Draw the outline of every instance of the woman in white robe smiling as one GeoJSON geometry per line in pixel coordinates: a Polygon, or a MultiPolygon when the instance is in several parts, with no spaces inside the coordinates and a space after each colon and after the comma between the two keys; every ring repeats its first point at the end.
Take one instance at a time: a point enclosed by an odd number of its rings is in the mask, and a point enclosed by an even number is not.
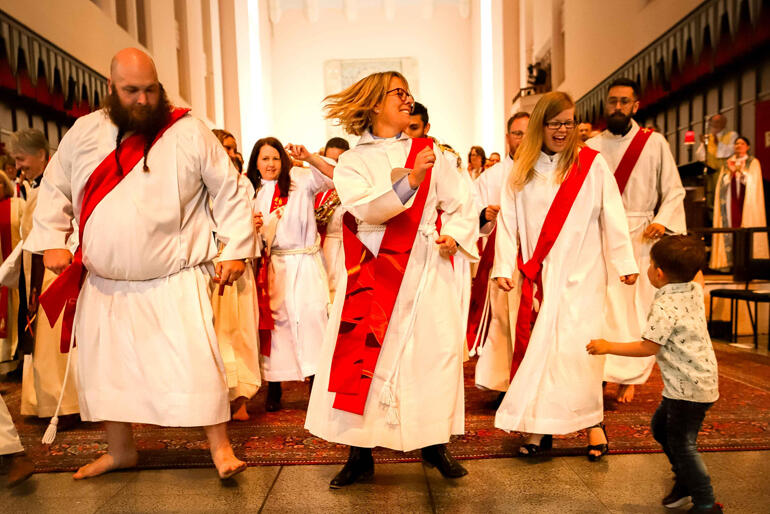
{"type": "Polygon", "coordinates": [[[327,317],[329,299],[327,278],[320,252],[319,238],[314,215],[315,194],[333,187],[332,181],[315,168],[308,169],[293,167],[290,157],[277,139],[269,137],[256,141],[248,163],[247,174],[256,191],[256,208],[264,220],[260,233],[263,243],[262,260],[257,278],[260,300],[260,344],[262,377],[268,384],[266,411],[278,411],[281,406],[281,381],[301,381],[315,375],[327,317]]]}
{"type": "Polygon", "coordinates": [[[330,441],[351,445],[349,460],[329,485],[335,489],[372,476],[374,469],[371,448],[381,446],[406,452],[421,447],[423,459],[447,477],[457,478],[468,473],[444,448],[451,435],[464,432],[463,357],[463,322],[449,256],[460,250],[471,260],[477,260],[475,242],[478,236],[478,221],[469,189],[465,187],[454,163],[446,161],[427,139],[411,139],[404,132],[409,123],[413,100],[406,81],[397,71],[372,74],[341,92],[327,98],[327,117],[338,119],[348,132],[362,136],[356,147],[341,155],[334,173],[336,190],[350,215],[343,223],[344,241],[347,272],[336,293],[317,376],[311,395],[306,426],[311,433],[330,441]],[[361,313],[362,320],[344,319],[344,330],[340,329],[343,315],[366,296],[366,287],[348,291],[348,280],[356,288],[369,262],[375,262],[372,307],[384,307],[361,313]],[[363,325],[367,335],[360,348],[352,348],[351,368],[337,367],[338,358],[348,356],[340,350],[363,325]],[[336,371],[349,372],[355,388],[343,392],[337,385],[341,374],[336,371]],[[365,261],[356,266],[348,265],[361,254],[348,254],[349,245],[364,255],[365,261]],[[442,236],[436,232],[437,209],[443,210],[442,236]],[[408,218],[408,228],[405,232],[388,230],[408,218]],[[372,362],[366,360],[373,347],[379,352],[372,362]],[[390,274],[385,278],[377,272],[384,267],[390,274]],[[396,246],[390,242],[401,236],[396,246]]]}
{"type": "Polygon", "coordinates": [[[514,350],[515,375],[496,415],[495,427],[531,434],[519,452],[530,457],[551,447],[552,434],[565,434],[589,427],[588,458],[596,461],[608,451],[608,443],[601,423],[603,416],[602,387],[603,360],[587,355],[583,347],[602,330],[608,263],[614,265],[625,284],[635,283],[638,273],[623,207],[617,185],[604,160],[598,153],[579,142],[574,119],[574,104],[566,93],[552,92],[543,96],[534,108],[527,132],[516,154],[516,160],[508,183],[502,193],[494,264],[491,275],[505,291],[515,288],[522,293],[517,317],[514,350]],[[512,278],[518,267],[521,277],[516,285],[512,278]]]}

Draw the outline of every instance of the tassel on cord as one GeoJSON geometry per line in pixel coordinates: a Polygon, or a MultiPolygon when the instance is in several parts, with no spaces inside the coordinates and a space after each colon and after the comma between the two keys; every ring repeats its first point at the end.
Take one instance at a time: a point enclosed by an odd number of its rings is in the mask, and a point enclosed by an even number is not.
{"type": "Polygon", "coordinates": [[[393,406],[396,404],[391,382],[390,381],[386,381],[381,390],[379,400],[381,404],[388,406],[393,406]]]}
{"type": "Polygon", "coordinates": [[[69,349],[62,386],[58,401],[56,410],[43,436],[42,441],[43,444],[49,445],[53,443],[57,434],[58,417],[66,387],[68,377],[70,369],[71,356],[72,356],[75,338],[75,332],[73,329],[71,336],[69,349]]]}
{"type": "Polygon", "coordinates": [[[386,422],[390,425],[399,425],[400,421],[397,408],[394,404],[388,407],[386,415],[386,422]]]}

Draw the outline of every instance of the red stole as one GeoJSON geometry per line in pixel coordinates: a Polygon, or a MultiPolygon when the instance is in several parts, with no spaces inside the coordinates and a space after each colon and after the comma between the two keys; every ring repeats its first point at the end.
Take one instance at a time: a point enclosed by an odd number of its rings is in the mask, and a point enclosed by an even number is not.
{"type": "MultiPolygon", "coordinates": [[[[12,250],[11,205],[11,197],[0,201],[0,243],[3,262],[8,257],[12,250]]],[[[10,318],[10,308],[8,304],[9,290],[7,287],[0,287],[0,338],[6,338],[8,335],[8,325],[10,318]]]]}
{"type": "MultiPolygon", "coordinates": [[[[487,296],[489,284],[489,278],[494,261],[496,234],[496,226],[489,236],[486,245],[483,250],[477,271],[476,276],[473,281],[471,291],[466,339],[469,350],[472,349],[473,344],[477,336],[487,296]]],[[[491,315],[486,320],[486,327],[491,321],[491,315]]]]}
{"type": "Polygon", "coordinates": [[[730,205],[730,219],[732,228],[740,228],[742,221],[742,213],[745,196],[745,185],[741,183],[738,173],[733,173],[731,178],[730,187],[731,204],[730,205]]]}
{"type": "MultiPolygon", "coordinates": [[[[53,328],[63,309],[64,313],[61,335],[60,348],[62,353],[67,353],[69,349],[76,305],[86,270],[82,260],[83,236],[87,221],[98,204],[132,171],[144,155],[145,137],[140,134],[134,134],[124,140],[120,146],[119,160],[123,175],[117,167],[114,150],[108,154],[91,174],[84,188],[79,225],[80,244],[75,253],[71,263],[39,297],[39,302],[48,317],[49,323],[53,328]]],[[[172,112],[168,123],[156,135],[151,146],[157,142],[166,130],[185,115],[190,109],[175,108],[172,112]]]]}
{"type": "Polygon", "coordinates": [[[646,128],[641,128],[633,138],[620,161],[614,174],[620,191],[621,197],[623,193],[633,170],[647,141],[654,131],[646,128]]]}
{"type": "Polygon", "coordinates": [[[587,147],[582,147],[577,160],[560,186],[544,220],[532,257],[524,264],[520,249],[517,258],[518,268],[521,273],[521,297],[517,316],[511,374],[512,380],[525,354],[534,324],[543,301],[542,266],[544,261],[558,237],[561,230],[598,152],[587,147]]]}
{"type": "MultiPolygon", "coordinates": [[[[379,355],[417,233],[430,186],[432,170],[429,170],[417,192],[412,206],[388,221],[377,257],[357,238],[357,224],[353,215],[347,212],[343,217],[343,244],[348,278],[338,337],[332,360],[328,391],[335,393],[334,408],[357,414],[362,416],[379,355]]],[[[417,154],[424,148],[434,146],[431,138],[414,138],[404,168],[413,168],[417,154]]]]}
{"type": "MultiPolygon", "coordinates": [[[[260,353],[268,358],[271,353],[271,331],[275,328],[271,307],[270,309],[269,277],[270,257],[267,248],[264,256],[262,256],[256,279],[257,292],[259,316],[259,323],[260,353]]],[[[279,185],[276,183],[270,207],[271,213],[278,208],[287,204],[288,196],[281,196],[279,185]]]]}

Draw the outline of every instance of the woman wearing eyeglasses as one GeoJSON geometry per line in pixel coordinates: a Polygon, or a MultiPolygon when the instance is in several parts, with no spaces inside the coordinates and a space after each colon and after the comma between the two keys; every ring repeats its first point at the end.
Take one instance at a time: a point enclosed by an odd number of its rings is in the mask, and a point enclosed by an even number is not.
{"type": "Polygon", "coordinates": [[[347,272],[339,285],[332,309],[319,368],[308,408],[306,428],[318,437],[351,446],[347,464],[331,481],[330,488],[339,488],[374,475],[372,447],[379,446],[407,452],[421,447],[423,459],[447,477],[456,478],[468,473],[444,447],[451,435],[464,433],[463,354],[462,318],[449,257],[459,250],[469,259],[476,260],[475,242],[478,237],[478,220],[469,189],[452,163],[432,148],[432,139],[410,138],[406,133],[414,101],[405,78],[395,71],[371,74],[341,92],[326,98],[327,118],[336,119],[350,133],[360,136],[357,146],[341,155],[335,170],[334,184],[347,214],[343,218],[343,239],[347,272]],[[443,210],[441,236],[436,231],[437,209],[443,210]]]}
{"type": "Polygon", "coordinates": [[[608,264],[613,263],[625,284],[634,284],[638,273],[621,199],[615,180],[603,158],[579,140],[574,117],[574,103],[566,93],[552,92],[543,96],[535,107],[507,185],[503,190],[492,274],[502,289],[508,291],[515,288],[519,296],[511,384],[496,415],[495,426],[507,431],[516,431],[529,434],[519,451],[524,456],[534,456],[552,447],[552,434],[565,434],[588,428],[588,459],[598,461],[609,449],[603,426],[602,376],[603,360],[586,354],[585,346],[602,331],[608,264]],[[521,277],[516,284],[512,278],[517,268],[521,277]]]}

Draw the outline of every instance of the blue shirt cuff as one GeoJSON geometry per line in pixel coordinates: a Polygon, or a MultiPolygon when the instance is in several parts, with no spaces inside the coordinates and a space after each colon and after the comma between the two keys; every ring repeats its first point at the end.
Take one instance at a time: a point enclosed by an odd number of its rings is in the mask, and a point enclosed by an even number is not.
{"type": "Polygon", "coordinates": [[[413,195],[415,194],[416,190],[411,188],[408,179],[408,175],[406,175],[392,185],[394,191],[397,195],[403,204],[406,204],[413,195]]]}

